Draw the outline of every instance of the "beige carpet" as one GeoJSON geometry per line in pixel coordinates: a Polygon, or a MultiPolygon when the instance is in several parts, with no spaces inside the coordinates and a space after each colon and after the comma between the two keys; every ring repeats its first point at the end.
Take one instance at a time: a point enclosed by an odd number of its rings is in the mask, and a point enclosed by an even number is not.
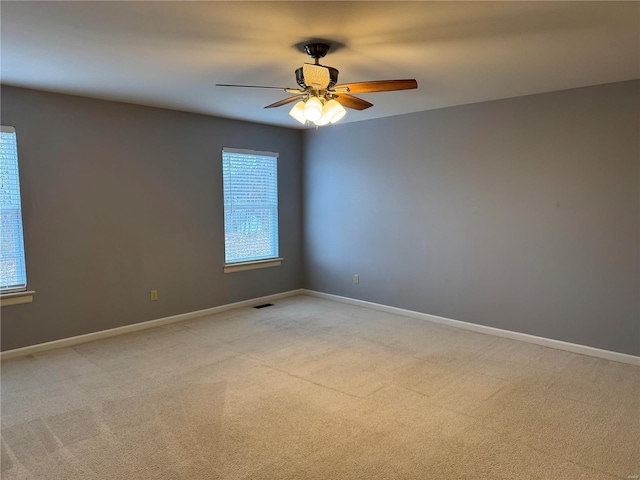
{"type": "Polygon", "coordinates": [[[272,307],[261,309],[244,308],[205,318],[2,362],[1,473],[2,479],[82,479],[586,479],[638,478],[640,471],[640,368],[300,295],[278,301],[272,307]]]}

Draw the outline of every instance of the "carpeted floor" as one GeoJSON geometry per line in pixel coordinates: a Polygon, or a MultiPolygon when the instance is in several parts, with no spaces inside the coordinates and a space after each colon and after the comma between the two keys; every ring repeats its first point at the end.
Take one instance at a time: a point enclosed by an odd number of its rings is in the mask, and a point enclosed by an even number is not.
{"type": "Polygon", "coordinates": [[[277,300],[274,306],[262,309],[244,308],[200,319],[2,362],[1,420],[2,426],[2,479],[111,480],[136,479],[588,479],[637,478],[640,473],[640,368],[305,296],[277,300]]]}

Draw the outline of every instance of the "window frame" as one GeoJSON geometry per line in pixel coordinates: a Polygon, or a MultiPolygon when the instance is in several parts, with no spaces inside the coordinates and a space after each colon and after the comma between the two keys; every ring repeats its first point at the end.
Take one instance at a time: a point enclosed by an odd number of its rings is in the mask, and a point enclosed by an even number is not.
{"type": "MultiPolygon", "coordinates": [[[[31,302],[35,292],[27,289],[27,275],[26,254],[24,228],[22,208],[22,188],[20,176],[18,148],[17,141],[17,134],[15,126],[0,125],[0,133],[14,134],[15,150],[15,163],[17,182],[18,206],[21,254],[21,266],[24,272],[24,284],[20,283],[15,288],[7,288],[0,291],[0,306],[6,306],[27,303],[31,302]]],[[[0,285],[6,282],[0,281],[0,285]]]]}
{"type": "Polygon", "coordinates": [[[280,250],[279,239],[280,241],[279,228],[279,196],[278,173],[278,164],[279,154],[274,152],[260,151],[227,147],[222,147],[222,166],[223,222],[224,244],[224,262],[223,269],[224,273],[231,273],[256,269],[280,266],[283,259],[279,254],[280,250]],[[225,194],[226,190],[226,180],[224,167],[225,161],[225,154],[254,156],[265,157],[270,157],[274,159],[276,176],[275,181],[275,234],[276,238],[270,240],[275,242],[275,255],[271,257],[255,259],[240,259],[234,262],[233,259],[227,260],[227,206],[225,194]]]}

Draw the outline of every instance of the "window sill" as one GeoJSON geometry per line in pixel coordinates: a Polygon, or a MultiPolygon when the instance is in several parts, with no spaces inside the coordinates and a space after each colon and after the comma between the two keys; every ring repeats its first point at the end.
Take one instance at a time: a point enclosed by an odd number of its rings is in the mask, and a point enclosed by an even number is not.
{"type": "Polygon", "coordinates": [[[232,273],[241,271],[257,269],[280,266],[283,259],[281,258],[273,258],[275,259],[270,259],[254,261],[237,263],[229,264],[224,264],[224,273],[232,273]]]}
{"type": "Polygon", "coordinates": [[[21,292],[16,292],[8,293],[0,295],[0,306],[3,307],[14,305],[29,303],[33,302],[33,296],[35,293],[35,291],[25,291],[21,292]]]}

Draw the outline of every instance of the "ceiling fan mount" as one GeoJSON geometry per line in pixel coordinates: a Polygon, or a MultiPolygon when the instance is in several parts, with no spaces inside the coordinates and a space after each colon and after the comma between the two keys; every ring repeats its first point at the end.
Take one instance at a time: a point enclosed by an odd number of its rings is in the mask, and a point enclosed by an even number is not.
{"type": "Polygon", "coordinates": [[[328,52],[330,48],[330,45],[323,43],[309,43],[304,46],[304,50],[311,58],[315,59],[317,64],[319,59],[325,57],[328,52]]]}
{"type": "Polygon", "coordinates": [[[339,71],[335,68],[319,64],[319,59],[325,57],[330,49],[330,45],[326,43],[309,43],[304,46],[304,51],[315,60],[313,64],[307,63],[295,70],[296,82],[300,88],[290,88],[263,86],[245,85],[216,84],[216,86],[233,87],[280,89],[294,96],[292,96],[266,106],[265,108],[275,108],[299,100],[289,114],[303,124],[310,122],[320,125],[325,125],[330,122],[334,123],[345,115],[344,107],[357,110],[362,110],[374,106],[370,102],[354,96],[350,93],[372,93],[414,89],[418,87],[415,79],[393,80],[384,80],[343,84],[337,85],[339,71]]]}

